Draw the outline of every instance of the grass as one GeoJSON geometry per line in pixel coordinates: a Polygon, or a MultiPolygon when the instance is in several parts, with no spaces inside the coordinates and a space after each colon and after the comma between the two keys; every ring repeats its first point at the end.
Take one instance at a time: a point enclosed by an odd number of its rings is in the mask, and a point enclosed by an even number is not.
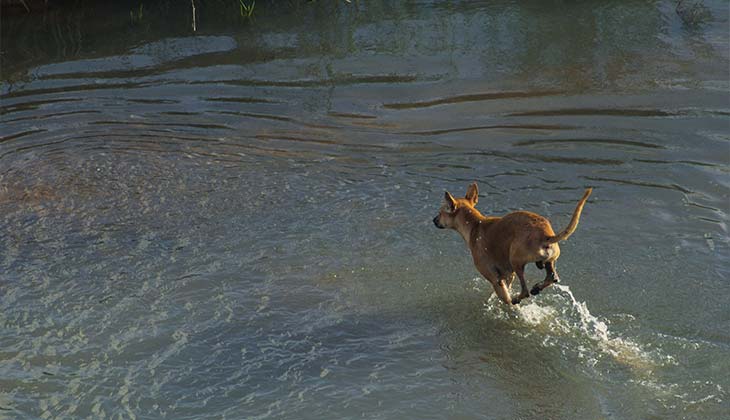
{"type": "Polygon", "coordinates": [[[136,11],[134,9],[130,10],[130,20],[133,25],[135,24],[139,24],[142,20],[143,16],[143,5],[141,2],[140,4],[136,11]]]}
{"type": "Polygon", "coordinates": [[[251,18],[253,14],[255,5],[255,0],[252,0],[252,4],[248,5],[243,1],[245,0],[239,0],[240,12],[241,17],[251,18]]]}

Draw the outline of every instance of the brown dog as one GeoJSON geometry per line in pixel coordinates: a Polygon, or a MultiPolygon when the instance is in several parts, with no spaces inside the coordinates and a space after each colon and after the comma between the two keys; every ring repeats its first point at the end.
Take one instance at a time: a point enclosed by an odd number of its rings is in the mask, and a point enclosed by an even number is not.
{"type": "Polygon", "coordinates": [[[545,288],[560,281],[555,268],[555,263],[560,254],[558,242],[567,239],[576,229],[584,204],[592,192],[592,188],[588,188],[579,202],[568,226],[556,235],[547,219],[537,214],[526,211],[516,211],[501,217],[484,216],[474,208],[478,200],[478,185],[474,183],[469,186],[464,199],[456,199],[449,192],[445,192],[445,202],[433,221],[437,228],[451,228],[460,233],[471,251],[474,263],[477,269],[492,285],[498,297],[507,304],[517,304],[531,294],[536,295],[545,288]],[[535,285],[529,292],[524,276],[524,266],[533,262],[541,269],[545,268],[547,273],[543,282],[535,285]],[[517,298],[510,298],[509,290],[516,273],[520,280],[521,292],[517,298]]]}

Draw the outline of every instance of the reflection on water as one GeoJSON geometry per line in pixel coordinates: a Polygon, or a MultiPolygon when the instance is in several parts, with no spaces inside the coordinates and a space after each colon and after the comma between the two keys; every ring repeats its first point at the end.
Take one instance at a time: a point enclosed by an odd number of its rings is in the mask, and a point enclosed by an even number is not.
{"type": "MultiPolygon", "coordinates": [[[[3,15],[0,154],[0,418],[137,417],[321,418],[325,417],[658,418],[722,418],[728,409],[728,223],[728,4],[706,1],[701,19],[688,25],[673,2],[501,2],[440,3],[325,2],[258,5],[253,20],[238,19],[236,9],[201,6],[194,35],[185,8],[147,5],[142,20],[129,21],[130,4],[74,4],[40,14],[3,15]],[[445,188],[458,195],[475,179],[481,186],[480,210],[497,215],[522,207],[548,216],[556,227],[565,225],[584,186],[596,188],[575,235],[564,245],[559,265],[565,283],[512,309],[498,304],[476,274],[458,235],[434,229],[431,220],[445,188]]],[[[541,276],[532,266],[526,275],[531,284],[541,276]]]]}

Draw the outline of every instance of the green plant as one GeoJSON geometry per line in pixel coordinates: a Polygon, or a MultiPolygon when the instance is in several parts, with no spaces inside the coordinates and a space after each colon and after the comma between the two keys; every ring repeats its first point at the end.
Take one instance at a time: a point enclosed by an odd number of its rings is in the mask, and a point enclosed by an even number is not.
{"type": "Polygon", "coordinates": [[[140,23],[143,17],[143,5],[141,2],[136,12],[134,9],[130,10],[130,20],[132,24],[136,24],[140,23]]]}
{"type": "Polygon", "coordinates": [[[252,0],[252,4],[248,5],[243,1],[245,0],[239,0],[240,9],[240,13],[241,17],[245,17],[250,18],[253,14],[254,9],[255,5],[255,0],[252,0]]]}

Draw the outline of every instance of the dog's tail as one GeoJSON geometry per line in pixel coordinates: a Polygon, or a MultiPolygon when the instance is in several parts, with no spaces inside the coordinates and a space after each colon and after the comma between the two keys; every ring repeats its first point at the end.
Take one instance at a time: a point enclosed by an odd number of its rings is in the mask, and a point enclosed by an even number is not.
{"type": "Polygon", "coordinates": [[[583,207],[588,198],[591,194],[593,188],[587,188],[583,196],[577,205],[570,222],[566,228],[556,235],[551,237],[547,238],[546,243],[549,244],[556,243],[568,239],[572,234],[575,230],[578,224],[583,207]]]}

